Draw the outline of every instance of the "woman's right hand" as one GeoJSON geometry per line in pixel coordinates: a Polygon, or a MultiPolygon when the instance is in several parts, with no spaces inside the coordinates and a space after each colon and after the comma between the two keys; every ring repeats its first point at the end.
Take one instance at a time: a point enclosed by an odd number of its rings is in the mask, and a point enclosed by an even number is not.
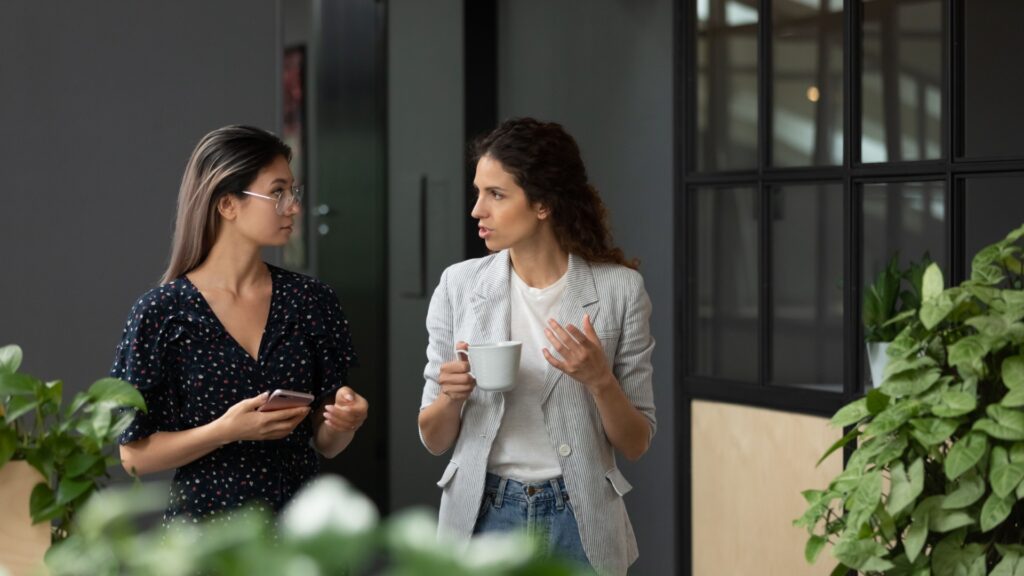
{"type": "MultiPolygon", "coordinates": [[[[441,365],[438,381],[442,393],[454,402],[461,403],[468,399],[476,385],[475,378],[469,374],[471,364],[465,360],[458,359],[441,365]]],[[[466,342],[461,341],[456,344],[456,350],[469,350],[466,342]]]]}
{"type": "Polygon", "coordinates": [[[301,407],[265,412],[257,411],[269,398],[266,392],[255,397],[242,400],[231,407],[215,422],[220,430],[225,443],[246,440],[258,441],[282,439],[289,435],[310,412],[310,407],[301,407]]]}

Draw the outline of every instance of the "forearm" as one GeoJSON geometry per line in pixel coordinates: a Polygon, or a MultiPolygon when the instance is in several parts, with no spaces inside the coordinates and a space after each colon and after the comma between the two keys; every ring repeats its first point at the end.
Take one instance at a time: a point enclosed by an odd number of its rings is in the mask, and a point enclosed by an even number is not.
{"type": "Polygon", "coordinates": [[[619,383],[614,376],[609,375],[606,381],[591,388],[602,422],[606,435],[613,446],[630,461],[638,460],[649,448],[651,437],[651,425],[647,418],[638,410],[634,408],[619,383]]]}
{"type": "Polygon", "coordinates": [[[314,436],[314,445],[316,450],[326,458],[333,458],[345,450],[355,437],[355,430],[349,431],[336,430],[325,424],[322,415],[318,415],[314,423],[316,432],[314,436]]]}
{"type": "Polygon", "coordinates": [[[434,402],[419,413],[418,424],[421,436],[426,447],[431,454],[439,455],[447,451],[457,440],[461,427],[461,413],[463,402],[453,400],[444,393],[438,395],[434,402]]]}
{"type": "Polygon", "coordinates": [[[212,423],[179,432],[158,432],[148,437],[120,447],[120,455],[123,468],[131,474],[140,476],[146,474],[177,468],[188,464],[210,453],[229,442],[220,429],[216,421],[212,423]]]}

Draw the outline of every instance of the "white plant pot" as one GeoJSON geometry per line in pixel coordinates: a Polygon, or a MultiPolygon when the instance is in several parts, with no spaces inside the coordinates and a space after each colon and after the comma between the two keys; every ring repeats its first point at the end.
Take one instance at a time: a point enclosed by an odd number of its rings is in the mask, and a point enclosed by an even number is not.
{"type": "Polygon", "coordinates": [[[46,573],[43,566],[43,557],[51,542],[50,523],[44,522],[32,525],[29,512],[29,502],[32,489],[44,479],[40,473],[25,462],[20,460],[8,462],[0,468],[0,565],[13,576],[33,576],[46,573]]]}
{"type": "Polygon", "coordinates": [[[889,358],[887,354],[887,350],[889,346],[890,342],[867,342],[866,345],[872,379],[872,383],[875,388],[879,387],[883,383],[885,369],[889,362],[889,358]]]}

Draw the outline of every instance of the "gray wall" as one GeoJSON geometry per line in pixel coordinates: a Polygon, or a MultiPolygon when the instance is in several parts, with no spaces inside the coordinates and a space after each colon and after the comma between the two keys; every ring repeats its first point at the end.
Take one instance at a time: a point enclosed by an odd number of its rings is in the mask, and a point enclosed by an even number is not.
{"type": "Polygon", "coordinates": [[[619,463],[636,489],[626,499],[639,541],[640,557],[632,572],[636,574],[674,574],[676,496],[673,391],[673,283],[672,182],[673,121],[672,2],[668,0],[565,0],[557,3],[544,0],[502,0],[499,4],[499,113],[502,118],[527,115],[562,123],[577,138],[592,179],[608,206],[616,239],[629,256],[638,256],[653,305],[652,331],[657,342],[654,358],[656,399],[659,430],[649,453],[636,464],[619,463]]]}
{"type": "Polygon", "coordinates": [[[141,293],[156,284],[167,261],[178,185],[189,153],[200,137],[210,130],[229,123],[250,123],[275,130],[278,116],[277,66],[278,30],[277,7],[273,0],[142,2],[136,0],[68,1],[16,0],[0,6],[0,79],[0,162],[4,185],[0,197],[0,247],[0,344],[18,342],[25,349],[24,369],[43,378],[64,378],[67,391],[79,390],[108,372],[130,306],[141,293]]]}
{"type": "Polygon", "coordinates": [[[431,457],[418,440],[416,421],[422,389],[427,337],[425,320],[429,299],[445,267],[463,259],[464,186],[463,181],[466,158],[463,140],[463,73],[462,0],[389,0],[388,92],[389,324],[389,448],[391,493],[390,502],[394,510],[417,504],[437,507],[441,495],[436,483],[449,457],[431,457]],[[420,180],[427,177],[427,203],[426,284],[420,286],[420,180]]]}

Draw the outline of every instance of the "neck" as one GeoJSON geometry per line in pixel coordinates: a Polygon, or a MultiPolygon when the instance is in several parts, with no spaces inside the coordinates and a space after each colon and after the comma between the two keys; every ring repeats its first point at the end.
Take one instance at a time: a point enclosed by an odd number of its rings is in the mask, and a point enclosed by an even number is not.
{"type": "Polygon", "coordinates": [[[527,285],[533,288],[544,288],[558,281],[566,272],[568,268],[568,255],[558,244],[553,237],[513,246],[509,251],[512,265],[516,273],[527,285]]]}
{"type": "Polygon", "coordinates": [[[265,280],[269,275],[269,271],[262,259],[259,246],[247,243],[227,241],[222,235],[214,244],[205,260],[188,275],[194,282],[198,281],[204,288],[218,289],[237,294],[265,280]]]}

